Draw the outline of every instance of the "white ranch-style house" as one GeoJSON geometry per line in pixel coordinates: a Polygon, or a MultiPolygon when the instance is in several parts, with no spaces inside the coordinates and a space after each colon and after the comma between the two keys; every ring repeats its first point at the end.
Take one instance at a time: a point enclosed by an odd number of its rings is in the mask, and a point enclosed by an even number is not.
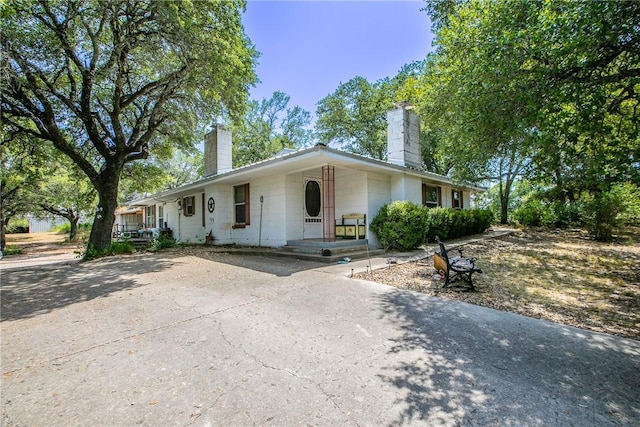
{"type": "Polygon", "coordinates": [[[232,168],[232,135],[223,126],[217,126],[205,137],[205,179],[135,201],[116,217],[116,227],[121,227],[135,215],[141,222],[139,226],[156,232],[169,229],[178,242],[204,243],[208,234],[213,235],[213,245],[231,244],[273,247],[281,247],[291,241],[314,240],[329,242],[345,239],[367,239],[371,248],[381,247],[375,236],[369,229],[369,224],[383,205],[396,200],[406,200],[432,207],[441,206],[462,209],[470,208],[471,193],[485,191],[480,187],[455,185],[450,178],[421,170],[421,154],[418,116],[408,109],[401,108],[388,112],[388,161],[376,160],[320,145],[296,151],[284,150],[273,158],[235,169],[232,168]]]}

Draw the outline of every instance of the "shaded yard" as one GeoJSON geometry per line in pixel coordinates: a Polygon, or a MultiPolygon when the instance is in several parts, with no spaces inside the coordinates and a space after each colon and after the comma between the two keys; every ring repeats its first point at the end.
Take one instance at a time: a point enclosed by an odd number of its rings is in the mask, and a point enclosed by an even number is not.
{"type": "Polygon", "coordinates": [[[469,244],[462,247],[465,256],[478,258],[477,264],[485,273],[473,276],[477,291],[472,293],[441,289],[441,281],[434,278],[435,272],[431,258],[422,261],[393,266],[369,273],[361,273],[357,277],[431,295],[511,312],[573,326],[640,340],[640,230],[634,229],[619,237],[617,243],[605,244],[593,241],[584,233],[578,230],[546,231],[519,231],[513,234],[469,244]]]}

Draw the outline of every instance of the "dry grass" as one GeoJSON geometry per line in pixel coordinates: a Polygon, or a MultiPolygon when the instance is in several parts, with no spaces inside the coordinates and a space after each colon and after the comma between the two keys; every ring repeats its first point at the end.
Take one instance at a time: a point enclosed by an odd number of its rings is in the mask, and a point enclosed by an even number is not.
{"type": "Polygon", "coordinates": [[[573,326],[640,340],[640,229],[630,230],[615,243],[605,244],[593,241],[580,231],[519,231],[513,234],[468,244],[462,247],[465,256],[478,258],[477,264],[485,273],[473,276],[477,292],[459,292],[441,289],[442,282],[434,278],[435,271],[431,260],[402,264],[358,276],[362,278],[449,299],[462,301],[573,326]]]}
{"type": "Polygon", "coordinates": [[[82,243],[69,243],[67,240],[69,234],[54,232],[42,232],[38,233],[23,233],[7,234],[6,237],[7,246],[16,248],[20,250],[22,254],[33,254],[44,253],[53,254],[64,253],[82,248],[82,243]]]}

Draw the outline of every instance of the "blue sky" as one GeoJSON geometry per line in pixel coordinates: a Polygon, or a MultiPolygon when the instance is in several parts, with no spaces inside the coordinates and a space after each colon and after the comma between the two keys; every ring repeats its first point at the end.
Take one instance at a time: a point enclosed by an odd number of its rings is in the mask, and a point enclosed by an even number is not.
{"type": "Polygon", "coordinates": [[[283,91],[291,97],[290,106],[298,105],[315,115],[316,103],[335,90],[338,86],[356,76],[362,76],[372,82],[381,78],[394,76],[404,64],[423,59],[432,48],[432,37],[428,15],[420,10],[425,4],[420,1],[263,1],[249,0],[243,19],[246,33],[261,54],[256,71],[261,83],[251,90],[251,98],[256,99],[269,98],[274,91],[283,91]]]}

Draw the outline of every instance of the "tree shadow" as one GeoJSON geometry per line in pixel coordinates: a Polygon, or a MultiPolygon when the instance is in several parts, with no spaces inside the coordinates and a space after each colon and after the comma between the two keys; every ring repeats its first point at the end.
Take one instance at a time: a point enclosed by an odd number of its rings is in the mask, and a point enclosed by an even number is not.
{"type": "Polygon", "coordinates": [[[169,268],[173,263],[169,260],[145,254],[131,256],[118,256],[80,263],[68,264],[53,264],[31,268],[21,268],[2,271],[2,282],[0,288],[1,304],[0,321],[18,320],[44,314],[69,305],[107,296],[115,292],[142,286],[135,279],[135,273],[159,271],[169,268]]]}
{"type": "Polygon", "coordinates": [[[462,303],[450,302],[409,291],[395,290],[380,296],[379,304],[384,319],[390,320],[402,331],[387,352],[403,355],[395,365],[385,367],[379,377],[397,390],[398,399],[396,403],[401,409],[396,422],[402,424],[419,422],[432,425],[637,425],[640,419],[640,342],[594,333],[462,303]]]}
{"type": "Polygon", "coordinates": [[[330,264],[315,261],[301,260],[289,257],[280,257],[273,254],[273,251],[263,250],[262,253],[256,252],[237,250],[236,251],[212,250],[205,248],[197,248],[182,252],[176,252],[175,255],[192,255],[206,260],[223,263],[237,267],[244,268],[281,277],[285,277],[303,271],[316,269],[330,264]]]}

